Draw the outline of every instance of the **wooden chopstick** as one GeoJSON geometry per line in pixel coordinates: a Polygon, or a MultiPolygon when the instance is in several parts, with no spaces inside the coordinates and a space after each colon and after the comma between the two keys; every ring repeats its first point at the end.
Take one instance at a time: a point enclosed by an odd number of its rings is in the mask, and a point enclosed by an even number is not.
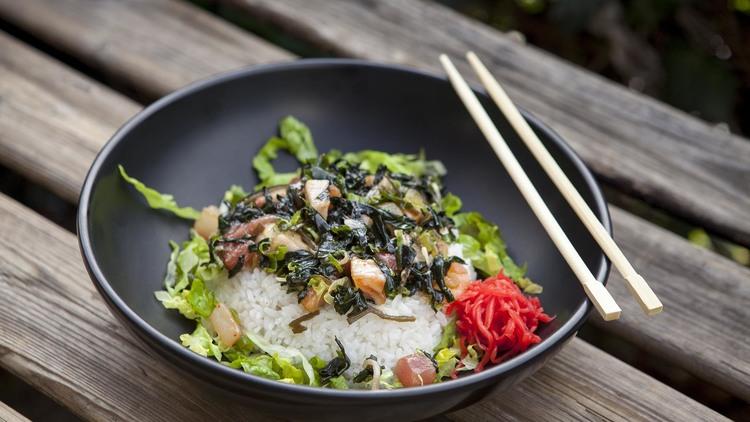
{"type": "Polygon", "coordinates": [[[596,280],[546,205],[492,121],[472,91],[446,55],[441,55],[440,60],[447,73],[449,79],[458,95],[486,138],[536,216],[580,282],[585,292],[603,319],[607,321],[618,319],[621,313],[621,309],[604,286],[596,280]]]}
{"type": "Polygon", "coordinates": [[[522,116],[505,91],[473,52],[467,52],[467,59],[492,98],[556,186],[623,277],[632,296],[636,298],[644,312],[648,315],[658,314],[663,308],[662,303],[648,284],[636,271],[560,167],[522,116]]]}

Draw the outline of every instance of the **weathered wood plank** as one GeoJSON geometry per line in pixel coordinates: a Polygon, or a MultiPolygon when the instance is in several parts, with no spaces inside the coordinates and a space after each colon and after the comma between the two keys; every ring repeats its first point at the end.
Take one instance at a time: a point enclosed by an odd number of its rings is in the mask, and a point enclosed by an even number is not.
{"type": "Polygon", "coordinates": [[[76,0],[24,1],[3,0],[0,4],[3,18],[19,26],[57,48],[70,54],[126,87],[135,87],[147,96],[156,97],[202,77],[242,66],[288,59],[290,54],[241,30],[236,28],[185,2],[169,0],[101,0],[93,2],[76,0]]]}
{"type": "Polygon", "coordinates": [[[631,299],[623,279],[613,268],[608,287],[623,309],[621,320],[608,323],[593,316],[590,321],[613,334],[623,337],[647,351],[663,358],[695,375],[750,401],[750,327],[747,323],[747,314],[750,307],[750,270],[712,252],[692,245],[677,235],[655,226],[618,208],[610,206],[616,240],[633,264],[647,280],[664,303],[665,310],[657,316],[646,317],[635,300],[631,299]]]}
{"type": "Polygon", "coordinates": [[[0,31],[0,92],[0,160],[37,182],[50,187],[54,191],[72,202],[77,201],[81,183],[90,164],[101,147],[117,128],[140,109],[139,105],[120,95],[70,70],[65,66],[29,48],[0,31]]]}
{"type": "MultiPolygon", "coordinates": [[[[0,231],[8,238],[23,238],[24,242],[0,242],[0,290],[7,293],[0,296],[0,364],[62,403],[84,418],[111,420],[119,419],[140,420],[243,420],[257,416],[238,401],[232,402],[196,385],[195,381],[156,360],[110,313],[89,281],[79,257],[75,236],[0,194],[0,231]]],[[[561,354],[536,375],[505,395],[497,395],[487,402],[449,416],[456,420],[525,418],[531,420],[560,420],[562,415],[575,419],[600,418],[611,420],[652,420],[661,419],[698,420],[721,419],[720,415],[580,340],[574,338],[561,354]]]]}
{"type": "Polygon", "coordinates": [[[568,140],[599,177],[625,190],[742,243],[750,246],[750,220],[746,217],[750,204],[750,142],[723,132],[686,114],[647,97],[633,92],[527,45],[523,45],[486,26],[430,1],[367,0],[217,0],[246,9],[254,17],[270,21],[292,33],[340,55],[405,64],[441,72],[437,57],[440,52],[460,58],[459,66],[465,76],[477,80],[462,58],[467,50],[475,51],[504,85],[517,103],[540,117],[568,140]]]}
{"type": "Polygon", "coordinates": [[[0,422],[27,422],[30,420],[25,417],[1,401],[0,402],[0,422]]]}
{"type": "MultiPolygon", "coordinates": [[[[736,340],[750,337],[750,327],[741,325],[743,307],[747,309],[749,278],[748,270],[709,252],[698,249],[678,237],[613,207],[616,239],[649,281],[665,303],[666,312],[646,322],[614,272],[611,285],[614,295],[625,311],[625,316],[619,323],[607,324],[602,327],[622,336],[659,356],[678,363],[687,370],[750,401],[750,366],[749,345],[736,340]],[[693,306],[692,301],[700,302],[703,306],[693,306]]],[[[66,114],[71,120],[49,120],[50,126],[25,125],[24,138],[11,131],[13,120],[3,121],[3,114],[0,108],[0,148],[8,148],[18,140],[35,153],[22,156],[23,165],[41,173],[48,167],[71,187],[68,199],[76,200],[83,174],[91,163],[81,159],[69,161],[68,157],[56,152],[70,149],[69,156],[93,157],[93,152],[104,139],[74,132],[72,137],[50,137],[58,128],[74,127],[80,116],[95,115],[103,111],[125,109],[129,114],[135,105],[121,106],[122,98],[114,95],[103,96],[98,93],[105,89],[61,66],[49,67],[48,59],[18,43],[3,42],[0,36],[0,46],[8,48],[9,56],[26,57],[23,62],[38,68],[49,68],[54,70],[28,82],[39,85],[33,89],[38,92],[55,92],[57,80],[72,80],[83,91],[102,101],[89,104],[87,96],[53,97],[47,102],[37,102],[30,108],[25,96],[5,96],[2,80],[16,78],[21,68],[0,67],[0,98],[6,98],[0,106],[33,111],[39,115],[49,114],[60,108],[72,108],[76,112],[66,114]],[[88,150],[80,145],[90,145],[88,150]]],[[[107,119],[97,118],[98,122],[112,122],[125,117],[123,112],[107,119]]],[[[48,181],[55,187],[58,180],[52,176],[48,181]]],[[[109,131],[114,131],[117,123],[109,125],[109,131]]],[[[6,154],[0,154],[0,160],[7,160],[6,154]]]]}

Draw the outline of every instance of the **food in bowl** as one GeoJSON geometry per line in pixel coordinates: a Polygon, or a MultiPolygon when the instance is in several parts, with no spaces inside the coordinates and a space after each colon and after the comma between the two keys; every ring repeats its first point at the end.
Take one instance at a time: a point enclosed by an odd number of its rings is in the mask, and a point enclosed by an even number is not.
{"type": "Polygon", "coordinates": [[[446,192],[441,181],[447,171],[442,163],[425,159],[424,154],[391,154],[372,150],[344,153],[334,150],[319,155],[308,128],[292,116],[281,120],[278,137],[269,139],[252,161],[260,182],[251,194],[235,184],[226,191],[220,204],[199,210],[179,206],[172,196],[151,189],[119,168],[123,179],[141,193],[152,208],[165,210],[194,221],[189,240],[179,244],[172,242],[163,289],[154,294],[161,304],[196,322],[195,331],[181,335],[180,342],[194,352],[254,375],[289,383],[340,389],[390,389],[440,383],[512,358],[541,340],[535,333],[539,325],[551,321],[536,296],[542,288],[525,276],[526,267],[517,265],[508,254],[498,228],[476,212],[464,212],[459,197],[446,192]],[[278,173],[271,164],[281,150],[292,154],[302,165],[296,172],[278,173]]]}

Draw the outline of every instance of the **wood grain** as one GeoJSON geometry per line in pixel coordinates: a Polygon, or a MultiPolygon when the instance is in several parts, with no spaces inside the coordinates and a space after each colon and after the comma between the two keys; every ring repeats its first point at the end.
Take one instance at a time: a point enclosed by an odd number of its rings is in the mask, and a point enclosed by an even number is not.
{"type": "Polygon", "coordinates": [[[620,336],[701,378],[721,387],[750,402],[750,325],[746,324],[750,304],[750,270],[712,252],[692,245],[679,236],[653,225],[618,208],[610,206],[615,238],[633,264],[649,282],[664,304],[664,311],[652,318],[644,315],[636,301],[631,300],[624,280],[615,270],[611,271],[607,287],[624,310],[619,321],[607,323],[591,317],[591,322],[613,334],[620,336]]]}
{"type": "Polygon", "coordinates": [[[171,90],[212,74],[248,65],[288,59],[290,54],[235,27],[186,2],[170,0],[56,0],[47,1],[31,0],[25,1],[1,0],[0,7],[2,17],[44,41],[76,58],[126,89],[132,89],[151,97],[158,97],[171,90]]]}
{"type": "Polygon", "coordinates": [[[25,417],[1,401],[0,402],[0,422],[27,422],[30,420],[25,417]]]}
{"type": "Polygon", "coordinates": [[[750,142],[726,133],[684,113],[643,95],[638,94],[532,47],[521,44],[493,29],[430,1],[370,0],[218,0],[243,9],[255,18],[270,22],[335,54],[410,65],[442,73],[438,61],[438,54],[446,53],[461,61],[459,68],[466,78],[474,74],[463,61],[466,51],[474,50],[505,87],[516,103],[542,118],[569,142],[601,179],[743,244],[750,245],[750,219],[746,217],[750,206],[750,142]]]}
{"type": "MultiPolygon", "coordinates": [[[[0,194],[0,230],[7,238],[24,239],[24,242],[0,242],[0,290],[7,293],[0,296],[0,364],[63,404],[85,419],[110,420],[244,420],[261,418],[249,408],[216,395],[157,360],[110,313],[88,279],[78,254],[75,236],[0,194]]],[[[449,416],[456,420],[487,420],[510,419],[549,420],[594,418],[612,420],[719,420],[720,415],[580,340],[574,338],[560,355],[534,376],[506,394],[493,396],[490,400],[449,416]]]]}
{"type": "Polygon", "coordinates": [[[15,169],[29,178],[48,187],[69,201],[76,203],[84,176],[99,149],[121,124],[140,109],[139,105],[116,93],[80,75],[58,62],[35,51],[4,33],[0,32],[0,88],[0,159],[6,165],[15,169]]]}
{"type": "MultiPolygon", "coordinates": [[[[662,299],[666,308],[664,313],[648,320],[641,317],[637,304],[630,299],[617,274],[613,273],[610,287],[615,298],[625,311],[623,319],[619,323],[602,325],[604,329],[626,338],[662,358],[675,362],[692,373],[750,401],[750,346],[741,339],[750,338],[750,328],[743,326],[744,310],[748,308],[750,277],[747,269],[709,252],[698,249],[680,238],[612,206],[615,238],[662,299]]],[[[0,147],[11,153],[0,155],[1,161],[16,160],[31,171],[41,173],[53,168],[45,182],[52,188],[64,187],[70,201],[75,201],[85,173],[96,150],[106,136],[92,136],[75,131],[69,136],[50,136],[56,133],[65,133],[82,121],[96,122],[102,125],[101,133],[114,131],[118,120],[133,112],[136,106],[111,93],[102,87],[68,69],[51,63],[49,59],[21,44],[5,41],[0,36],[0,44],[10,57],[21,57],[30,68],[50,69],[25,83],[33,86],[28,92],[53,92],[66,88],[57,86],[57,81],[69,81],[79,87],[80,95],[50,96],[49,101],[28,103],[29,95],[5,95],[5,88],[0,88],[0,107],[21,110],[32,110],[39,115],[55,115],[57,109],[70,109],[76,111],[61,115],[70,118],[48,119],[44,125],[24,124],[22,132],[15,132],[14,119],[4,120],[5,113],[0,109],[0,147]],[[104,117],[108,110],[113,111],[111,117],[104,117]],[[16,143],[24,145],[11,150],[16,143]],[[34,153],[23,153],[26,147],[34,153]]],[[[6,79],[18,80],[25,67],[0,67],[0,87],[6,79]]]]}

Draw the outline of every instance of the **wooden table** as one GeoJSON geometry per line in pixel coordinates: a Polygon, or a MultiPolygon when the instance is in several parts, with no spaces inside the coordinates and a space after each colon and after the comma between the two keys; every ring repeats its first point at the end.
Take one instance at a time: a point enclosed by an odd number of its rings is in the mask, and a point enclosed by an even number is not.
{"type": "MultiPolygon", "coordinates": [[[[436,4],[415,0],[221,0],[233,16],[276,28],[296,40],[328,54],[363,58],[438,70],[438,52],[460,56],[468,48],[478,52],[520,105],[539,116],[567,139],[602,181],[614,190],[636,197],[741,244],[750,245],[750,143],[658,102],[607,81],[436,4]]],[[[74,204],[85,174],[96,153],[117,127],[150,101],[192,81],[242,66],[295,59],[295,55],[191,4],[175,0],[24,0],[0,0],[0,18],[8,32],[0,32],[0,163],[74,204]]],[[[84,271],[74,235],[6,196],[0,195],[0,352],[0,365],[85,419],[114,420],[211,420],[260,418],[250,407],[189,386],[186,376],[161,363],[111,316],[84,271]]],[[[643,316],[614,271],[609,287],[624,309],[622,320],[610,324],[591,318],[596,327],[742,400],[750,402],[750,270],[619,208],[611,205],[616,239],[665,303],[665,313],[649,320],[643,316]]],[[[437,418],[466,421],[507,419],[718,420],[724,416],[581,340],[575,339],[540,372],[513,390],[467,409],[437,418]]],[[[21,416],[0,402],[0,419],[21,420],[21,416]]]]}

